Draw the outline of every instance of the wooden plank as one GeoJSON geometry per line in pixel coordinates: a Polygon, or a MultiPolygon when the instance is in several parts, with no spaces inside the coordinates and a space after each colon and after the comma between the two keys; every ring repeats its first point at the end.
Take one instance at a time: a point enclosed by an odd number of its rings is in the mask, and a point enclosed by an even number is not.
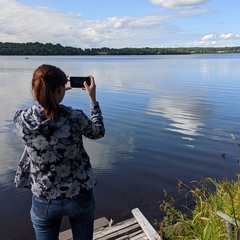
{"type": "Polygon", "coordinates": [[[71,229],[64,231],[59,234],[59,240],[72,240],[72,233],[71,229]]]}
{"type": "Polygon", "coordinates": [[[228,240],[240,239],[239,235],[240,233],[239,231],[233,229],[233,226],[236,226],[236,223],[239,227],[240,226],[240,222],[236,220],[236,221],[232,218],[226,214],[223,213],[219,211],[217,211],[217,215],[221,217],[221,218],[225,220],[226,224],[226,229],[228,237],[228,240]],[[235,233],[234,235],[236,235],[234,238],[233,234],[234,233],[235,233]]]}
{"type": "Polygon", "coordinates": [[[96,219],[94,222],[94,230],[96,230],[100,228],[108,226],[109,222],[105,217],[101,217],[103,218],[96,219]]]}
{"type": "Polygon", "coordinates": [[[136,208],[131,211],[133,215],[136,219],[143,230],[144,232],[147,236],[149,240],[162,240],[162,238],[160,236],[148,221],[140,211],[138,208],[136,208]]]}
{"type": "MultiPolygon", "coordinates": [[[[105,217],[101,218],[94,221],[94,232],[93,239],[96,240],[110,240],[108,239],[117,240],[126,240],[124,239],[133,240],[162,240],[160,236],[158,235],[156,231],[143,215],[137,207],[131,211],[134,217],[121,222],[113,226],[109,226],[109,222],[105,217]]],[[[59,240],[72,240],[72,234],[71,230],[63,231],[59,236],[59,240]]]]}
{"type": "Polygon", "coordinates": [[[139,225],[136,223],[134,224],[129,225],[122,227],[124,226],[121,226],[117,227],[113,226],[106,230],[105,228],[104,231],[97,233],[99,234],[94,234],[94,235],[93,239],[95,240],[99,239],[103,240],[108,239],[116,239],[116,238],[124,235],[128,235],[130,233],[139,229],[141,229],[139,225]]]}
{"type": "Polygon", "coordinates": [[[116,238],[115,240],[118,240],[131,239],[136,236],[141,235],[139,234],[143,233],[142,229],[135,231],[126,235],[116,238]]]}
{"type": "Polygon", "coordinates": [[[137,220],[135,218],[131,218],[131,219],[126,220],[122,222],[116,224],[116,225],[109,227],[107,227],[103,230],[97,230],[94,232],[94,236],[95,238],[93,239],[99,239],[97,238],[111,233],[114,232],[118,231],[125,228],[126,227],[136,224],[137,224],[137,220]]]}
{"type": "Polygon", "coordinates": [[[239,227],[240,226],[240,222],[236,220],[236,221],[234,219],[227,215],[219,211],[217,211],[217,215],[224,219],[226,221],[230,223],[235,226],[236,226],[236,222],[239,227]]]}
{"type": "Polygon", "coordinates": [[[139,229],[141,229],[139,225],[138,224],[134,224],[136,225],[129,226],[125,228],[118,231],[113,232],[103,236],[98,239],[104,240],[108,240],[125,239],[129,239],[130,232],[131,233],[132,233],[138,230],[139,229]]]}
{"type": "Polygon", "coordinates": [[[140,240],[146,239],[147,240],[147,238],[145,234],[142,230],[142,229],[129,234],[121,236],[121,237],[114,238],[114,240],[137,240],[141,239],[140,240]]]}
{"type": "Polygon", "coordinates": [[[137,235],[130,238],[129,240],[148,240],[148,238],[144,232],[142,231],[141,233],[137,235]]]}

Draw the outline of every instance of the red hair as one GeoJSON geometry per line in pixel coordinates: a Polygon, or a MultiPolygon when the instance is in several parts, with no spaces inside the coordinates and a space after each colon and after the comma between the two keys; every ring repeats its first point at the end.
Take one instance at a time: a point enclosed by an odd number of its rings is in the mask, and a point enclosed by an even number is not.
{"type": "Polygon", "coordinates": [[[51,65],[43,64],[36,69],[33,74],[32,83],[32,91],[35,98],[38,102],[44,109],[45,116],[53,120],[57,120],[61,111],[61,108],[56,100],[54,96],[54,92],[56,91],[58,87],[63,86],[67,83],[67,77],[66,75],[61,69],[51,65]]]}

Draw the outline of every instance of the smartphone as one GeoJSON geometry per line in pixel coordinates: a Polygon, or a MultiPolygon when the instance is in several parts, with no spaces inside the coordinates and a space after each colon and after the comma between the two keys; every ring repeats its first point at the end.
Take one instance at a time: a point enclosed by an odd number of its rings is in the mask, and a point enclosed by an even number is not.
{"type": "Polygon", "coordinates": [[[82,88],[84,87],[83,83],[85,80],[88,85],[90,85],[91,84],[90,79],[90,77],[80,77],[70,76],[70,87],[75,88],[82,88]]]}

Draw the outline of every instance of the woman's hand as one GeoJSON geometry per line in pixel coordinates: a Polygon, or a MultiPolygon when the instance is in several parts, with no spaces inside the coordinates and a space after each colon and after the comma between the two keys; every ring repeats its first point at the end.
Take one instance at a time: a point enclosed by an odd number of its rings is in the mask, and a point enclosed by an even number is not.
{"type": "Polygon", "coordinates": [[[84,86],[84,88],[82,88],[84,91],[85,89],[89,97],[91,102],[96,102],[96,85],[94,79],[94,77],[90,75],[88,76],[90,79],[90,84],[89,86],[85,80],[83,84],[84,86]]]}

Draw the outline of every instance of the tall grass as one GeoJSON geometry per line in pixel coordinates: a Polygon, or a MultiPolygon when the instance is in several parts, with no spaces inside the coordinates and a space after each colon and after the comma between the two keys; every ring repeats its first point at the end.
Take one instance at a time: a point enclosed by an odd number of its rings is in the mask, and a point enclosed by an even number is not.
{"type": "MultiPolygon", "coordinates": [[[[226,225],[225,221],[217,215],[217,211],[220,211],[232,217],[235,221],[240,220],[240,174],[236,174],[236,180],[229,180],[226,176],[221,180],[217,181],[216,179],[208,178],[204,178],[200,181],[193,181],[188,184],[179,181],[178,186],[177,186],[180,192],[185,192],[186,204],[182,206],[177,206],[175,199],[168,195],[167,191],[164,191],[165,196],[163,201],[160,204],[160,210],[166,214],[160,224],[160,228],[161,230],[160,235],[162,235],[163,239],[172,240],[176,240],[180,239],[187,240],[224,240],[228,239],[228,234],[226,230],[226,225]],[[187,207],[191,202],[194,207],[187,207]]],[[[226,159],[226,154],[220,154],[224,159],[224,165],[226,164],[225,157],[226,159]]],[[[232,134],[231,136],[233,140],[237,140],[232,134]]],[[[237,156],[239,144],[237,144],[237,156]]],[[[238,230],[238,225],[235,229],[238,230]]]]}

